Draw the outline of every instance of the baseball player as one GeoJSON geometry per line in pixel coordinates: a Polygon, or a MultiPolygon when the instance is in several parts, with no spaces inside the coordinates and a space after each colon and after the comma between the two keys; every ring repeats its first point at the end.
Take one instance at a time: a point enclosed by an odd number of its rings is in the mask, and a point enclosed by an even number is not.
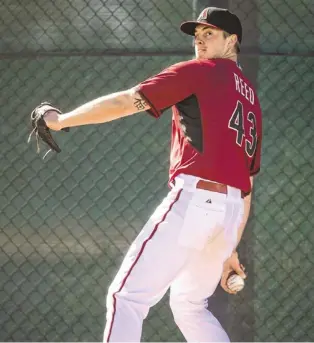
{"type": "Polygon", "coordinates": [[[242,27],[238,17],[226,9],[210,7],[203,10],[196,21],[184,22],[181,26],[182,32],[195,37],[195,59],[175,64],[130,89],[98,98],[64,114],[50,109],[43,118],[50,129],[57,130],[75,126],[103,123],[143,111],[158,119],[167,108],[172,107],[172,130],[169,177],[170,191],[148,220],[131,246],[109,289],[107,297],[107,319],[104,334],[104,342],[140,342],[142,326],[151,306],[157,304],[170,287],[170,305],[176,323],[187,341],[207,342],[214,341],[229,341],[228,335],[207,307],[207,299],[212,295],[220,281],[223,288],[230,293],[235,293],[227,287],[227,277],[233,270],[245,279],[245,274],[237,256],[236,248],[241,238],[249,213],[254,176],[260,168],[262,133],[262,122],[260,105],[255,89],[238,66],[237,59],[242,39],[242,27]]]}

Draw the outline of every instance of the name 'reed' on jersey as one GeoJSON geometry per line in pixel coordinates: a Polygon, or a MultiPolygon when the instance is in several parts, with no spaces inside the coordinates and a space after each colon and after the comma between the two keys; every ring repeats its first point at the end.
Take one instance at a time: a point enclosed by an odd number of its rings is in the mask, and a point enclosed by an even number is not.
{"type": "Polygon", "coordinates": [[[166,109],[172,106],[172,133],[170,159],[169,181],[173,180],[175,176],[181,173],[188,174],[214,181],[238,188],[246,193],[250,193],[251,187],[249,177],[260,170],[262,131],[262,120],[260,104],[254,88],[234,62],[227,59],[213,59],[209,60],[193,60],[176,64],[139,84],[137,89],[150,106],[149,113],[158,118],[166,109]]]}

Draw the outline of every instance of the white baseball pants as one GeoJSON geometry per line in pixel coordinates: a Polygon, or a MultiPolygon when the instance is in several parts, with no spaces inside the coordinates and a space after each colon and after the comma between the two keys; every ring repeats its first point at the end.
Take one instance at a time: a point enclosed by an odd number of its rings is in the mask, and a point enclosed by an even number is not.
{"type": "Polygon", "coordinates": [[[238,227],[242,219],[244,203],[239,190],[228,186],[228,195],[195,188],[199,178],[187,175],[179,175],[175,181],[175,185],[155,211],[131,246],[118,272],[109,288],[107,299],[107,320],[104,333],[104,342],[140,342],[143,321],[148,314],[150,307],[154,306],[163,296],[170,287],[170,305],[175,321],[185,338],[189,342],[224,342],[229,341],[228,336],[218,321],[207,308],[207,298],[212,295],[220,281],[224,261],[229,257],[236,244],[238,227]]]}

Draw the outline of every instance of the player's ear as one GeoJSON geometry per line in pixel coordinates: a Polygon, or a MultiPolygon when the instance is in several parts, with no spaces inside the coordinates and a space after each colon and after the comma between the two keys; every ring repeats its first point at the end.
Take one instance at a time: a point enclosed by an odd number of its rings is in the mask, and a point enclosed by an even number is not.
{"type": "Polygon", "coordinates": [[[227,36],[229,47],[232,48],[230,47],[235,47],[238,41],[238,39],[237,35],[234,34],[230,35],[228,38],[227,36]]]}

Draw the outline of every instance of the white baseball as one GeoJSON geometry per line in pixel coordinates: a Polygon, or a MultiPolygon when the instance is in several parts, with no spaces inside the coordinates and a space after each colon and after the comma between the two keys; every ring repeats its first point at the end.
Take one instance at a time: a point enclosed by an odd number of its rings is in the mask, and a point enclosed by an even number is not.
{"type": "Polygon", "coordinates": [[[228,288],[232,291],[237,292],[241,291],[244,287],[245,283],[243,278],[236,274],[232,275],[228,278],[227,283],[228,288]]]}

